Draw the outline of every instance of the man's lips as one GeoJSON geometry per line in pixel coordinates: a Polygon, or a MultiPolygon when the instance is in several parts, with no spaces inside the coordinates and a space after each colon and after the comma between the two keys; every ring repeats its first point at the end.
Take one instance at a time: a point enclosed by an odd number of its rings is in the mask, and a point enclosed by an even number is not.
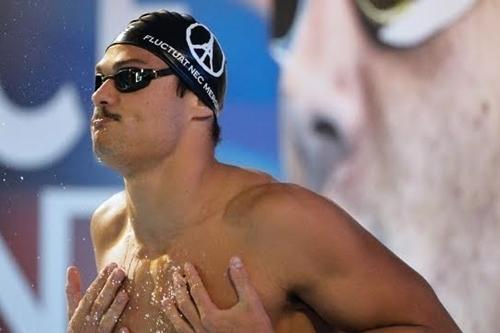
{"type": "Polygon", "coordinates": [[[103,128],[107,123],[112,122],[118,121],[120,120],[116,117],[107,116],[100,114],[98,114],[92,118],[92,125],[95,130],[97,130],[103,128]]]}
{"type": "Polygon", "coordinates": [[[107,122],[114,121],[120,121],[121,117],[120,115],[109,112],[107,109],[103,108],[97,108],[93,117],[92,118],[92,125],[95,129],[99,129],[103,127],[107,122]]]}
{"type": "Polygon", "coordinates": [[[92,125],[95,130],[100,129],[108,122],[114,121],[114,120],[108,117],[97,117],[92,119],[92,125]]]}

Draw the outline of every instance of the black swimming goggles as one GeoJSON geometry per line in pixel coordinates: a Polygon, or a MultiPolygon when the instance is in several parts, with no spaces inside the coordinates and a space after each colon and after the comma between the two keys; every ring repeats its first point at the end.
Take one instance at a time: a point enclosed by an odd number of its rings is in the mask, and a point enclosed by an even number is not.
{"type": "Polygon", "coordinates": [[[131,67],[129,68],[125,68],[118,70],[115,74],[106,76],[99,74],[95,75],[95,92],[99,89],[106,80],[111,79],[113,80],[117,90],[123,93],[133,92],[142,89],[149,85],[152,80],[165,76],[174,74],[174,72],[171,68],[167,68],[158,70],[150,69],[144,69],[131,67]]]}

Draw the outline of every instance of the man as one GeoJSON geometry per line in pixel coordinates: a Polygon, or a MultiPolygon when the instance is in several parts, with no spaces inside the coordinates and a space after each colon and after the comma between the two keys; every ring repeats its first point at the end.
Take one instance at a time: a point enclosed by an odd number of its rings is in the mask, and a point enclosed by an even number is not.
{"type": "Polygon", "coordinates": [[[82,297],[77,268],[68,269],[68,286],[69,332],[109,332],[117,328],[124,332],[302,332],[335,332],[339,330],[361,332],[456,332],[460,331],[424,280],[378,242],[335,204],[298,186],[277,183],[267,175],[219,163],[214,159],[214,148],[217,141],[217,116],[222,106],[225,88],[225,57],[214,35],[190,16],[163,11],[143,15],[130,23],[126,30],[113,42],[96,68],[96,90],[92,98],[95,108],[92,123],[93,148],[98,158],[124,176],[125,190],[106,201],[93,215],[91,229],[97,265],[102,272],[82,297]],[[230,260],[231,267],[227,276],[227,264],[230,260]]]}
{"type": "MultiPolygon", "coordinates": [[[[499,330],[500,284],[500,251],[498,245],[500,234],[500,215],[498,170],[500,151],[500,45],[494,37],[500,35],[500,6],[497,0],[457,1],[318,0],[312,1],[267,2],[268,7],[274,3],[274,37],[272,49],[281,66],[281,115],[282,145],[286,169],[291,180],[308,187],[336,201],[427,279],[463,330],[469,332],[494,332],[499,330]]],[[[260,0],[261,9],[267,7],[260,0]]]]}

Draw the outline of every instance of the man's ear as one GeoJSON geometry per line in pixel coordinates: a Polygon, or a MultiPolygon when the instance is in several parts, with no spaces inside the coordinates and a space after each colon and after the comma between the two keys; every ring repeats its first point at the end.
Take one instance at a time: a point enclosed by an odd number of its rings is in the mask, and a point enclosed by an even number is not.
{"type": "Polygon", "coordinates": [[[190,97],[189,95],[191,106],[192,104],[192,118],[195,119],[204,119],[209,118],[213,116],[213,112],[204,102],[199,99],[197,95],[193,93],[192,92],[190,97]]]}

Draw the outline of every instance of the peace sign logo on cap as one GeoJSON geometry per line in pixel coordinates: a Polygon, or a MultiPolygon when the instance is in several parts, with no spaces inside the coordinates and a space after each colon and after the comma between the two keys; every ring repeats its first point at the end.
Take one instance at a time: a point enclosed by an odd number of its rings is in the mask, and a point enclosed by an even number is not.
{"type": "Polygon", "coordinates": [[[225,56],[217,40],[207,27],[198,23],[193,23],[188,28],[186,32],[186,39],[191,53],[198,63],[206,72],[215,77],[220,77],[224,71],[225,56]]]}

